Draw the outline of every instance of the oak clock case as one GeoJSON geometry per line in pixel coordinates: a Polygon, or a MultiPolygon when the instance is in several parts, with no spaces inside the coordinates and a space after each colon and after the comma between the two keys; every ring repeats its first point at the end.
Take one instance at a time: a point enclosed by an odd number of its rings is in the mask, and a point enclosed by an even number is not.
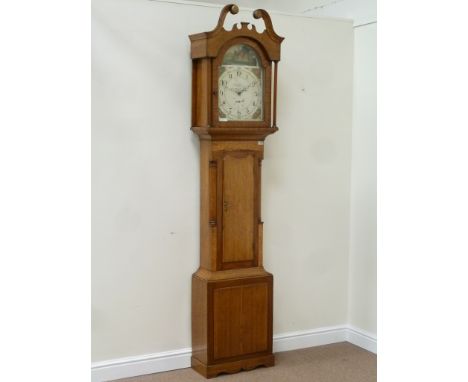
{"type": "Polygon", "coordinates": [[[243,21],[228,31],[223,26],[227,13],[238,14],[238,6],[231,4],[222,9],[217,26],[211,31],[191,35],[192,81],[192,131],[200,137],[200,268],[192,275],[192,367],[208,379],[222,373],[232,373],[261,366],[274,366],[274,357],[272,350],[273,297],[273,276],[263,268],[263,222],[261,218],[261,165],[263,158],[265,137],[278,131],[276,124],[276,95],[277,73],[282,38],[275,33],[268,13],[264,10],[254,10],[253,17],[265,21],[265,31],[259,34],[253,25],[243,21]]]}

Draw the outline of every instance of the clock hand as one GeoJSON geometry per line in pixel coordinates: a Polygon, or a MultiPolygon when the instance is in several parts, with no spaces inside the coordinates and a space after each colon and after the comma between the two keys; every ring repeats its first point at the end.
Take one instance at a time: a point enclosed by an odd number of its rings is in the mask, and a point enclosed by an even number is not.
{"type": "Polygon", "coordinates": [[[239,95],[240,96],[242,92],[243,91],[236,88],[234,88],[226,87],[226,89],[235,93],[239,95]]]}
{"type": "Polygon", "coordinates": [[[254,86],[254,82],[251,83],[243,88],[241,89],[241,93],[242,93],[248,90],[249,88],[254,86]]]}

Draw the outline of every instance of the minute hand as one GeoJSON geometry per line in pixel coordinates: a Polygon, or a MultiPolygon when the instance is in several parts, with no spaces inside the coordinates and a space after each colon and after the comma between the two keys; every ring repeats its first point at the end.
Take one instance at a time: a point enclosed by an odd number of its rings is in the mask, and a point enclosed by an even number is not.
{"type": "Polygon", "coordinates": [[[239,91],[242,93],[246,91],[251,87],[254,85],[250,84],[247,86],[246,86],[239,91]]]}
{"type": "Polygon", "coordinates": [[[242,89],[242,91],[245,91],[250,88],[256,86],[256,83],[255,82],[251,82],[251,83],[242,89]]]}

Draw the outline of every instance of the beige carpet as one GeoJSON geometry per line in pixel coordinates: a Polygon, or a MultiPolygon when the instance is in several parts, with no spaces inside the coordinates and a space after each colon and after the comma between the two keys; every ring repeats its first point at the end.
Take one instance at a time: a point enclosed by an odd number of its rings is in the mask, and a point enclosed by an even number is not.
{"type": "MultiPolygon", "coordinates": [[[[334,344],[280,353],[276,353],[276,366],[268,368],[261,367],[253,370],[230,375],[224,374],[209,380],[219,382],[309,382],[373,382],[377,381],[376,372],[376,355],[346,342],[334,344]]],[[[119,382],[202,382],[207,380],[191,369],[182,369],[173,371],[119,380],[119,382]]]]}

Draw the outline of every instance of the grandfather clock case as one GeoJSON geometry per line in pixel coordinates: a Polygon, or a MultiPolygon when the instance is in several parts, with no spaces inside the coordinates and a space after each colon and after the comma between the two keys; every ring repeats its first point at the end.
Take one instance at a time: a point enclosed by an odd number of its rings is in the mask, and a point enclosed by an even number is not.
{"type": "Polygon", "coordinates": [[[261,170],[265,138],[277,131],[276,114],[277,71],[282,38],[275,33],[269,14],[261,9],[254,11],[253,18],[263,19],[265,30],[259,34],[254,25],[244,22],[234,25],[230,31],[223,28],[226,15],[238,13],[238,7],[232,3],[222,9],[216,28],[209,32],[190,35],[193,66],[192,81],[192,131],[200,137],[200,174],[201,196],[200,229],[200,267],[192,277],[192,368],[207,378],[214,377],[221,373],[232,373],[257,367],[275,365],[272,349],[273,294],[273,276],[263,268],[263,222],[261,216],[261,170]]]}

